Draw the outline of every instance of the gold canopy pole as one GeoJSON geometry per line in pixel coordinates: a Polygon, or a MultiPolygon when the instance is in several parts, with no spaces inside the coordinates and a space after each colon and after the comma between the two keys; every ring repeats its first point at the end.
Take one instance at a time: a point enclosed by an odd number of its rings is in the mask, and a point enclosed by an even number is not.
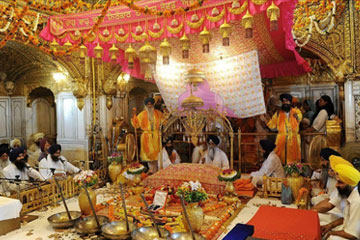
{"type": "Polygon", "coordinates": [[[95,59],[93,58],[91,58],[91,62],[92,80],[92,85],[93,109],[92,129],[93,145],[92,151],[93,161],[95,161],[95,156],[96,138],[96,134],[94,133],[96,122],[96,84],[95,63],[95,59]]]}

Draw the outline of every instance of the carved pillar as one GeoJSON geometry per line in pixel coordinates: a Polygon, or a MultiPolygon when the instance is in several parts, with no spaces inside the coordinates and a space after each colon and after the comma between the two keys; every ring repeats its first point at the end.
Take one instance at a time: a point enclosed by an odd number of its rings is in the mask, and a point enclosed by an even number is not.
{"type": "Polygon", "coordinates": [[[345,83],[345,119],[344,126],[345,128],[346,142],[356,141],[355,126],[356,122],[355,121],[355,103],[353,91],[353,79],[349,77],[348,77],[346,82],[345,83]]]}

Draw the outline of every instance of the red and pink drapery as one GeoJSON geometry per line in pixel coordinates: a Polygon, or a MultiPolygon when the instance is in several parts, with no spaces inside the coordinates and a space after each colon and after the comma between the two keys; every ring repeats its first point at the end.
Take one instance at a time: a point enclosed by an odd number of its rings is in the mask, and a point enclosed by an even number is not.
{"type": "MultiPolygon", "coordinates": [[[[300,75],[311,70],[308,64],[295,50],[296,46],[291,33],[293,22],[293,13],[297,0],[269,0],[260,5],[256,4],[251,0],[243,0],[239,1],[242,6],[247,1],[247,8],[240,14],[236,15],[226,10],[232,6],[232,2],[221,0],[209,0],[199,9],[188,12],[184,15],[165,18],[159,18],[138,13],[124,6],[111,7],[99,28],[97,35],[92,42],[83,43],[87,46],[89,56],[94,57],[94,47],[99,43],[104,49],[103,61],[110,61],[109,47],[115,43],[120,49],[117,61],[121,65],[124,72],[130,73],[134,77],[143,78],[137,60],[134,69],[128,69],[124,51],[129,43],[135,43],[141,33],[150,31],[158,34],[155,39],[148,34],[150,41],[158,41],[164,38],[180,38],[184,32],[189,35],[201,32],[205,26],[209,29],[217,29],[225,21],[235,23],[241,20],[247,9],[254,17],[253,29],[255,33],[253,39],[246,39],[243,33],[235,37],[230,36],[231,46],[241,45],[251,40],[259,54],[261,78],[271,78],[283,76],[300,75]],[[270,24],[265,12],[272,2],[280,8],[280,17],[278,21],[279,27],[277,31],[270,31],[270,24]],[[220,12],[226,7],[225,16],[217,22],[209,21],[206,16],[211,14],[215,6],[220,12]],[[195,13],[200,20],[204,16],[204,22],[197,28],[192,28],[187,24],[195,13]],[[183,28],[176,34],[171,33],[167,28],[172,23],[175,18],[179,25],[183,24],[183,28]],[[159,29],[153,27],[160,24],[159,29]]],[[[80,13],[49,17],[48,23],[39,36],[48,41],[56,40],[61,45],[68,41],[74,44],[80,41],[79,34],[86,34],[91,28],[102,10],[96,10],[80,13]]],[[[157,1],[141,1],[138,5],[164,9],[173,9],[183,6],[181,1],[172,1],[161,0],[157,1]]],[[[254,50],[253,48],[234,51],[232,55],[254,50]]],[[[236,28],[241,28],[240,24],[233,24],[236,28]]]]}

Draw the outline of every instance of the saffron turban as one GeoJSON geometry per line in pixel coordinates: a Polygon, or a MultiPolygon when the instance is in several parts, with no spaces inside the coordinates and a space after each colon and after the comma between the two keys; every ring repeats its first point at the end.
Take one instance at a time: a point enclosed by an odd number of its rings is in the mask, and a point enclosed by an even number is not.
{"type": "Polygon", "coordinates": [[[340,156],[341,158],[341,154],[338,152],[330,148],[323,148],[322,150],[321,148],[320,155],[321,157],[326,160],[329,161],[329,157],[333,155],[336,156],[340,156]]]}
{"type": "Polygon", "coordinates": [[[44,136],[44,133],[36,133],[34,134],[33,135],[33,140],[36,142],[43,138],[44,138],[45,134],[44,136]]]}
{"type": "Polygon", "coordinates": [[[345,183],[351,186],[357,186],[360,180],[360,173],[358,170],[351,166],[343,164],[337,164],[335,167],[334,171],[338,174],[339,179],[345,183]]]}
{"type": "Polygon", "coordinates": [[[283,99],[286,99],[290,101],[291,103],[292,101],[292,95],[291,95],[287,93],[284,93],[280,95],[280,100],[283,101],[283,99]]]}
{"type": "Polygon", "coordinates": [[[268,152],[270,152],[274,150],[276,146],[272,141],[266,140],[260,140],[260,144],[263,150],[264,150],[268,152]]]}
{"type": "Polygon", "coordinates": [[[217,136],[213,135],[209,135],[207,139],[207,141],[209,144],[211,140],[215,145],[218,145],[220,142],[220,140],[217,136]]]}
{"type": "Polygon", "coordinates": [[[48,151],[50,154],[54,154],[55,153],[59,150],[61,151],[61,145],[57,144],[54,144],[49,147],[48,151]]]}
{"type": "Polygon", "coordinates": [[[14,148],[15,145],[21,146],[21,140],[17,138],[16,138],[10,141],[10,147],[13,148],[14,148]]]}
{"type": "Polygon", "coordinates": [[[339,156],[332,155],[329,157],[330,163],[330,165],[333,170],[335,170],[336,165],[340,164],[347,165],[353,167],[353,166],[350,162],[339,156]]]}
{"type": "Polygon", "coordinates": [[[14,162],[20,154],[24,153],[24,148],[20,147],[18,148],[16,148],[12,150],[9,154],[9,158],[11,162],[14,162]]]}
{"type": "Polygon", "coordinates": [[[150,98],[146,98],[144,101],[144,104],[147,105],[149,103],[154,104],[155,102],[154,98],[148,97],[150,98]]]}

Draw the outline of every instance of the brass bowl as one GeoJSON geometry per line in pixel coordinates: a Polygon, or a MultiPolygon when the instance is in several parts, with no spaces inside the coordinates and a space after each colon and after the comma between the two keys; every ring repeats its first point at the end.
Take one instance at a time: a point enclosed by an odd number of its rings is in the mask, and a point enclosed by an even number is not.
{"type": "MultiPolygon", "coordinates": [[[[176,232],[178,233],[173,233],[169,238],[168,236],[168,240],[192,240],[192,236],[190,232],[176,232]]],[[[195,239],[198,240],[206,240],[202,235],[195,233],[194,232],[195,236],[195,239]]]]}
{"type": "Polygon", "coordinates": [[[102,229],[103,236],[109,239],[128,239],[130,236],[132,231],[136,229],[136,225],[133,223],[129,222],[129,231],[126,231],[126,222],[124,221],[113,221],[102,226],[101,231],[102,229]]]}
{"type": "Polygon", "coordinates": [[[54,214],[48,217],[48,221],[53,228],[66,228],[71,227],[74,225],[75,221],[79,219],[81,216],[81,212],[75,211],[70,211],[70,213],[72,220],[69,220],[67,213],[68,212],[62,212],[54,214]]]}
{"type": "Polygon", "coordinates": [[[75,226],[77,232],[81,234],[88,234],[95,233],[101,231],[101,226],[109,222],[109,218],[105,216],[97,215],[100,225],[100,227],[97,226],[97,223],[94,216],[89,216],[84,218],[80,218],[80,219],[76,221],[75,226]]]}
{"type": "Polygon", "coordinates": [[[142,227],[135,229],[131,234],[132,240],[166,240],[170,235],[169,231],[165,229],[161,228],[160,229],[161,235],[162,237],[160,238],[155,228],[156,227],[142,227]]]}

